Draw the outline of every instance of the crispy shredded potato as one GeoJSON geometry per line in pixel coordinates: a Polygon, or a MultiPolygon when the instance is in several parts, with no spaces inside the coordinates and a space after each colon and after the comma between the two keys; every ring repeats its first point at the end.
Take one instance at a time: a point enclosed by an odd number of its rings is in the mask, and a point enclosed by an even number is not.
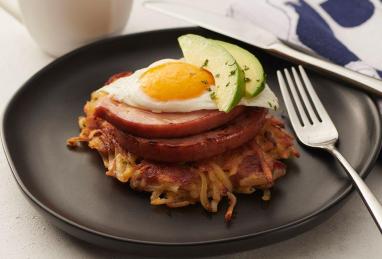
{"type": "Polygon", "coordinates": [[[271,196],[269,189],[273,186],[275,180],[285,174],[286,166],[278,160],[299,156],[298,152],[293,145],[293,139],[283,128],[282,122],[271,116],[267,117],[264,126],[256,137],[251,141],[238,149],[229,151],[221,155],[201,161],[184,164],[168,164],[146,161],[130,153],[119,145],[109,132],[118,131],[112,124],[93,116],[94,106],[95,101],[105,94],[99,91],[92,94],[92,99],[84,106],[86,117],[79,117],[79,126],[82,132],[77,136],[67,140],[67,146],[76,147],[81,142],[86,143],[89,147],[98,151],[102,158],[106,170],[106,175],[114,177],[121,182],[130,184],[131,188],[142,191],[151,192],[151,205],[165,205],[172,208],[187,206],[199,202],[208,211],[217,213],[219,203],[223,197],[227,197],[229,205],[225,215],[225,221],[231,221],[237,200],[234,193],[250,194],[259,189],[264,191],[262,199],[269,200],[271,196]]]}

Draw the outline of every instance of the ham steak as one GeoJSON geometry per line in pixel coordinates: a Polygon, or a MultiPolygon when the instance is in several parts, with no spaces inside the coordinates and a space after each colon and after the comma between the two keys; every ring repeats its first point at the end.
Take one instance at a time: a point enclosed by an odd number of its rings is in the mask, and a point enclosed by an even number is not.
{"type": "Polygon", "coordinates": [[[115,126],[125,132],[137,136],[148,138],[178,138],[198,134],[216,128],[229,122],[244,112],[246,108],[242,106],[238,106],[228,113],[221,112],[217,110],[202,110],[185,113],[155,113],[130,106],[116,101],[107,96],[98,99],[95,109],[95,116],[102,118],[115,126]]]}
{"type": "Polygon", "coordinates": [[[263,108],[249,108],[241,115],[229,123],[215,129],[195,135],[179,138],[142,138],[119,130],[109,123],[98,126],[102,131],[104,136],[108,136],[108,138],[113,139],[126,150],[136,155],[145,159],[166,162],[181,162],[194,161],[204,159],[223,153],[228,150],[236,148],[242,145],[255,137],[259,131],[263,126],[267,110],[263,108]]]}

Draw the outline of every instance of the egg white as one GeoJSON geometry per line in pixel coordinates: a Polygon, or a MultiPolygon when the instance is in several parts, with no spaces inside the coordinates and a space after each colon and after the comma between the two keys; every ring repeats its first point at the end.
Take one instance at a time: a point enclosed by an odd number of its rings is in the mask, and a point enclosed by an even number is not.
{"type": "MultiPolygon", "coordinates": [[[[136,71],[130,76],[120,78],[98,90],[103,91],[109,94],[116,100],[125,103],[125,104],[158,113],[163,112],[188,112],[205,109],[208,110],[216,110],[217,106],[210,96],[210,92],[206,90],[202,95],[194,98],[183,100],[160,101],[152,98],[144,93],[140,85],[140,77],[149,69],[158,65],[171,62],[184,62],[184,60],[168,59],[165,59],[154,62],[149,66],[136,71]]],[[[257,96],[253,98],[242,98],[239,105],[252,106],[268,108],[278,108],[278,102],[277,98],[268,86],[266,85],[263,91],[257,96]]],[[[209,88],[214,89],[214,85],[209,88]]]]}

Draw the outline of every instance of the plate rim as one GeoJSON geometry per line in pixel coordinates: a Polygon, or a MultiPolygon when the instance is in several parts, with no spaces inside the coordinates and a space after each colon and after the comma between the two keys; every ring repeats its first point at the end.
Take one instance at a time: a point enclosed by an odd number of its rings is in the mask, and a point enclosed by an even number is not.
{"type": "MultiPolygon", "coordinates": [[[[199,27],[194,26],[190,27],[181,27],[165,29],[144,31],[125,35],[121,35],[100,40],[80,47],[64,55],[59,57],[46,65],[24,82],[8,101],[2,114],[1,137],[2,146],[9,166],[18,186],[24,194],[31,202],[54,218],[75,228],[77,228],[90,234],[94,234],[108,239],[141,245],[150,245],[168,247],[190,246],[209,245],[243,240],[257,237],[289,229],[312,220],[317,216],[329,210],[339,204],[351,194],[355,188],[350,182],[344,191],[326,205],[306,216],[286,224],[282,225],[258,232],[230,237],[200,241],[184,242],[175,242],[153,241],[141,240],[118,236],[99,231],[73,221],[61,215],[37,199],[28,189],[24,184],[16,169],[8,149],[9,145],[5,137],[6,127],[6,119],[10,116],[9,111],[13,104],[22,93],[27,89],[28,85],[41,75],[59,63],[63,62],[67,59],[89,48],[125,38],[133,38],[137,36],[142,36],[154,33],[179,32],[188,32],[197,30],[201,31],[210,31],[199,27]]],[[[377,141],[372,152],[372,156],[368,157],[365,163],[365,167],[360,174],[364,180],[373,168],[381,150],[382,143],[381,120],[377,105],[374,99],[367,93],[360,91],[365,97],[371,108],[370,115],[376,123],[375,127],[377,136],[376,137],[377,141]]],[[[209,32],[220,34],[215,32],[211,31],[209,32]]],[[[288,59],[282,58],[282,59],[290,61],[288,59]]]]}

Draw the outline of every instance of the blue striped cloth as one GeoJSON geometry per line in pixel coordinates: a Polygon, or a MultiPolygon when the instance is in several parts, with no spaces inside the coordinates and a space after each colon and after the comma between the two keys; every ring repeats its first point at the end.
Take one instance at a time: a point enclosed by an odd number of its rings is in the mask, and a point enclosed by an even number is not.
{"type": "Polygon", "coordinates": [[[338,64],[359,72],[382,79],[382,0],[250,0],[239,0],[231,5],[228,11],[228,15],[236,19],[249,21],[262,27],[278,36],[279,38],[307,49],[338,64]]]}

